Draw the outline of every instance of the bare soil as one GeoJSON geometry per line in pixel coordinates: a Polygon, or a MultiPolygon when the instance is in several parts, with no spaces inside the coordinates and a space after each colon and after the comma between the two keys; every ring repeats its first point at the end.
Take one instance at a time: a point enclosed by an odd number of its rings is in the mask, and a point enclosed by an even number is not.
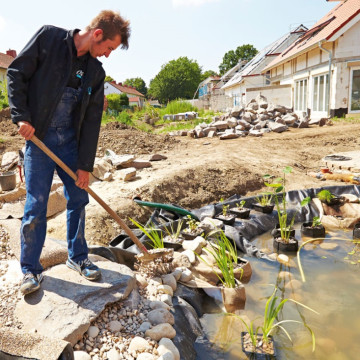
{"type": "MultiPolygon", "coordinates": [[[[103,156],[106,149],[112,149],[117,155],[134,154],[139,159],[148,159],[150,154],[161,154],[167,156],[167,160],[152,162],[152,168],[138,170],[136,180],[125,183],[114,174],[114,180],[110,182],[95,182],[90,187],[130,226],[129,216],[145,223],[152,210],[140,207],[132,201],[134,196],[139,196],[145,201],[176,204],[190,210],[212,203],[219,202],[220,198],[226,198],[234,194],[252,196],[264,190],[262,178],[264,174],[280,175],[284,166],[291,166],[294,170],[287,178],[287,190],[301,189],[339,184],[338,182],[327,180],[325,183],[306,174],[310,171],[318,171],[323,164],[321,160],[326,155],[355,150],[360,147],[360,124],[342,122],[329,126],[320,127],[314,125],[307,129],[290,128],[285,134],[269,133],[260,138],[250,137],[222,141],[217,138],[194,139],[186,137],[172,137],[168,135],[156,135],[138,131],[119,124],[110,123],[102,127],[98,147],[98,157],[103,156]]],[[[86,233],[89,243],[107,243],[120,233],[120,226],[91,198],[87,211],[86,233]]],[[[3,118],[0,122],[0,161],[4,151],[16,151],[24,145],[24,141],[17,133],[16,128],[10,121],[3,118]]],[[[48,221],[48,233],[54,238],[65,239],[65,214],[61,213],[48,221]]]]}

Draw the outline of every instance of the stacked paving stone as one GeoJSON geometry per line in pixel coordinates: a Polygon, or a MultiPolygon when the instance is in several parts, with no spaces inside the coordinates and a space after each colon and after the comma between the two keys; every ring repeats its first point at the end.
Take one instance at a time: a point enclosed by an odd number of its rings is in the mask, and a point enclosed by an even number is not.
{"type": "Polygon", "coordinates": [[[219,136],[221,140],[249,136],[254,136],[258,137],[266,133],[273,131],[279,133],[286,131],[290,127],[304,128],[309,126],[309,118],[306,116],[300,119],[291,109],[281,105],[274,105],[268,102],[264,96],[260,95],[255,99],[251,100],[246,107],[236,106],[226,113],[220,116],[213,116],[211,124],[202,123],[198,125],[193,129],[189,131],[179,131],[171,132],[170,135],[179,136],[189,136],[195,138],[212,137],[219,136]]]}

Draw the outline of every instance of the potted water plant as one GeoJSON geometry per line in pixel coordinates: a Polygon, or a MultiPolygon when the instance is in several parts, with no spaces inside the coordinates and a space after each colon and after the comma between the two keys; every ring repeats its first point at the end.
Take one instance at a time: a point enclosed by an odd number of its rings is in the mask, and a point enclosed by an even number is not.
{"type": "Polygon", "coordinates": [[[222,204],[222,212],[216,216],[215,215],[215,219],[221,220],[224,224],[229,225],[233,225],[235,221],[236,217],[236,215],[230,213],[229,209],[230,205],[224,203],[224,199],[222,197],[220,201],[222,204]]]}
{"type": "Polygon", "coordinates": [[[323,203],[330,206],[343,204],[345,202],[345,198],[342,196],[338,196],[333,194],[328,190],[324,189],[317,193],[316,197],[323,203]]]}
{"type": "Polygon", "coordinates": [[[322,224],[320,218],[315,216],[316,217],[313,217],[312,221],[302,223],[301,230],[301,231],[303,235],[315,238],[320,238],[325,236],[325,228],[322,224]]]}
{"type": "Polygon", "coordinates": [[[239,318],[245,326],[247,331],[241,332],[242,350],[249,358],[256,359],[274,359],[276,356],[276,351],[272,335],[275,330],[278,329],[282,330],[292,343],[290,335],[287,330],[283,326],[284,323],[296,323],[303,324],[310,332],[312,339],[312,351],[315,352],[315,335],[311,328],[306,323],[295,320],[285,320],[277,321],[278,314],[281,312],[285,304],[289,301],[301,306],[317,314],[317,312],[309,307],[299,302],[292,299],[285,298],[280,301],[279,297],[276,294],[277,288],[275,287],[274,291],[267,301],[265,307],[264,314],[262,317],[260,326],[254,327],[255,319],[248,324],[239,315],[233,315],[239,318]]]}
{"type": "Polygon", "coordinates": [[[182,243],[184,239],[181,234],[181,231],[183,226],[183,222],[182,220],[178,220],[174,226],[175,222],[171,222],[168,226],[164,226],[164,230],[166,234],[165,238],[164,236],[164,241],[176,244],[180,244],[182,243]]]}
{"type": "Polygon", "coordinates": [[[272,203],[273,196],[272,194],[268,192],[264,192],[259,195],[259,196],[255,198],[257,202],[253,204],[253,209],[260,212],[268,214],[272,213],[272,212],[274,208],[275,204],[272,203]]]}
{"type": "Polygon", "coordinates": [[[231,208],[229,211],[237,216],[238,218],[245,219],[249,218],[250,212],[251,211],[250,209],[245,207],[246,201],[244,200],[242,200],[238,203],[236,203],[236,207],[235,208],[231,208]]]}
{"type": "Polygon", "coordinates": [[[277,210],[278,218],[278,231],[275,231],[273,235],[273,246],[276,251],[281,252],[296,252],[298,249],[298,240],[294,237],[295,234],[292,228],[295,220],[295,213],[290,220],[288,217],[285,186],[286,184],[286,174],[292,173],[292,169],[289,165],[283,169],[284,176],[273,179],[273,177],[269,175],[265,175],[264,179],[268,180],[264,184],[274,190],[274,197],[275,205],[277,210]]]}
{"type": "MultiPolygon", "coordinates": [[[[212,268],[212,271],[218,279],[217,284],[217,288],[212,288],[211,291],[215,291],[220,293],[226,311],[231,312],[240,309],[244,309],[246,300],[245,288],[240,281],[244,273],[243,263],[239,263],[239,259],[237,254],[236,243],[232,244],[223,231],[217,233],[216,240],[210,241],[207,247],[203,248],[204,251],[213,258],[214,265],[210,264],[204,256],[196,254],[197,257],[208,266],[212,268]]],[[[215,295],[214,298],[219,298],[219,295],[215,295]]],[[[205,289],[204,290],[211,296],[205,289]]]]}
{"type": "Polygon", "coordinates": [[[147,240],[144,244],[146,248],[161,249],[165,248],[162,231],[154,226],[154,224],[150,224],[150,226],[146,227],[142,225],[135,220],[131,218],[130,219],[130,220],[136,227],[142,231],[142,233],[146,235],[147,239],[147,240]]]}
{"type": "Polygon", "coordinates": [[[187,215],[187,218],[186,223],[187,227],[181,231],[181,233],[182,237],[186,240],[192,240],[196,238],[198,236],[202,235],[204,231],[200,226],[200,222],[197,221],[189,215],[187,215]]]}

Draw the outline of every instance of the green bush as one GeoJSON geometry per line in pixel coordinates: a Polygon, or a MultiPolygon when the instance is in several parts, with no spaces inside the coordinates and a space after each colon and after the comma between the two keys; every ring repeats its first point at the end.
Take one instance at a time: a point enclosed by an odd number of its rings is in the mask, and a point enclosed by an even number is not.
{"type": "Polygon", "coordinates": [[[0,109],[3,109],[9,106],[8,100],[8,96],[7,91],[6,81],[5,80],[2,82],[0,82],[0,109]]]}
{"type": "Polygon", "coordinates": [[[108,109],[118,112],[120,112],[122,111],[124,107],[128,107],[129,105],[129,99],[126,94],[122,93],[124,94],[110,94],[106,96],[106,97],[108,101],[108,109]]]}
{"type": "Polygon", "coordinates": [[[119,122],[123,123],[127,125],[133,125],[133,122],[130,114],[126,111],[122,111],[122,112],[115,114],[117,115],[111,114],[109,114],[105,112],[103,112],[102,120],[102,124],[105,124],[111,122],[119,122]]]}
{"type": "Polygon", "coordinates": [[[176,114],[185,112],[192,111],[198,112],[198,108],[194,106],[189,102],[182,100],[173,100],[167,104],[166,108],[162,109],[161,110],[161,114],[162,116],[166,114],[176,114]]]}

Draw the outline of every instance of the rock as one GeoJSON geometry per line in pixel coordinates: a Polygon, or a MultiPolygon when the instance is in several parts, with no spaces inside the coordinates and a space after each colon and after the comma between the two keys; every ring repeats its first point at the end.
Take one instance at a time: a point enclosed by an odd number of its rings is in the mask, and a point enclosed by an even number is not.
{"type": "Polygon", "coordinates": [[[172,352],[170,351],[168,351],[164,353],[157,359],[160,360],[174,360],[175,358],[172,352]]]}
{"type": "Polygon", "coordinates": [[[166,156],[159,154],[154,154],[150,156],[149,161],[157,161],[166,160],[167,158],[166,156]]]}
{"type": "Polygon", "coordinates": [[[288,256],[284,254],[281,254],[277,256],[277,261],[280,263],[284,264],[288,264],[289,262],[289,258],[288,256]]]}
{"type": "Polygon", "coordinates": [[[185,282],[187,282],[191,280],[193,276],[191,271],[188,269],[187,269],[183,271],[181,277],[180,276],[180,281],[185,282]]]}
{"type": "Polygon", "coordinates": [[[207,135],[208,137],[208,135],[212,130],[215,134],[216,132],[216,127],[212,126],[208,126],[202,129],[206,137],[207,135]]]}
{"type": "Polygon", "coordinates": [[[15,315],[23,324],[23,331],[29,331],[35,327],[40,335],[56,334],[57,338],[69,341],[73,346],[82,337],[89,327],[91,322],[100,314],[108,303],[112,303],[127,298],[136,283],[133,272],[124,265],[108,261],[100,261],[96,263],[102,271],[102,278],[96,282],[90,282],[63,264],[55,266],[44,272],[44,279],[41,285],[41,291],[30,294],[18,302],[15,309],[15,315]]]}
{"type": "Polygon", "coordinates": [[[256,101],[260,108],[267,109],[268,107],[268,102],[266,97],[260,94],[256,97],[256,101]]]}
{"type": "Polygon", "coordinates": [[[145,168],[152,167],[152,165],[149,161],[138,159],[137,159],[133,161],[129,163],[128,163],[126,167],[129,168],[141,169],[145,168]]]}
{"type": "Polygon", "coordinates": [[[138,273],[136,273],[135,278],[136,276],[136,280],[138,284],[139,285],[141,286],[139,287],[145,287],[149,284],[148,283],[145,277],[138,273]]]}
{"type": "Polygon", "coordinates": [[[168,310],[164,309],[157,309],[150,311],[148,314],[148,318],[149,322],[153,325],[159,325],[157,324],[167,323],[171,325],[174,325],[175,321],[173,316],[168,310]]]}
{"type": "Polygon", "coordinates": [[[249,122],[243,119],[239,119],[241,120],[238,120],[238,125],[239,125],[243,126],[245,130],[246,130],[250,129],[251,125],[249,122]]]}
{"type": "Polygon", "coordinates": [[[153,354],[149,353],[142,353],[138,355],[136,359],[139,360],[158,360],[159,358],[154,356],[153,354]]]}
{"type": "Polygon", "coordinates": [[[177,283],[175,277],[171,274],[167,274],[162,277],[163,283],[165,285],[167,285],[171,287],[173,291],[175,291],[177,287],[177,283]]]}
{"type": "Polygon", "coordinates": [[[261,131],[257,130],[250,130],[248,135],[250,136],[259,137],[263,136],[263,133],[261,131]]]}
{"type": "Polygon", "coordinates": [[[151,301],[149,305],[150,308],[154,310],[155,309],[163,309],[170,310],[170,306],[165,303],[161,301],[151,301]]]}
{"type": "Polygon", "coordinates": [[[193,239],[195,240],[184,240],[182,244],[182,246],[184,249],[185,250],[190,250],[199,254],[201,253],[203,245],[202,246],[202,241],[201,241],[197,238],[193,239]]]}
{"type": "Polygon", "coordinates": [[[105,154],[104,159],[109,162],[117,169],[124,167],[130,162],[131,162],[136,159],[134,155],[126,155],[120,156],[115,153],[111,150],[107,149],[105,152],[105,154]]]}
{"type": "Polygon", "coordinates": [[[108,182],[112,180],[113,178],[113,176],[111,172],[106,172],[104,175],[103,181],[108,181],[108,182]]]}
{"type": "Polygon", "coordinates": [[[274,111],[277,112],[278,112],[282,114],[286,114],[286,112],[287,112],[285,107],[281,105],[275,105],[274,107],[274,111]]]}
{"type": "Polygon", "coordinates": [[[230,113],[230,117],[231,116],[236,118],[239,117],[241,112],[243,111],[243,107],[239,106],[234,106],[236,107],[233,107],[230,113]]]}
{"type": "Polygon", "coordinates": [[[67,202],[64,196],[63,192],[63,188],[59,188],[55,191],[51,192],[48,201],[47,214],[45,216],[50,217],[65,210],[67,202]]]}
{"type": "Polygon", "coordinates": [[[333,250],[337,248],[338,248],[338,244],[332,243],[324,243],[326,242],[322,243],[319,245],[322,249],[329,250],[333,250]]]}
{"type": "Polygon", "coordinates": [[[109,330],[114,333],[121,331],[123,327],[121,323],[119,321],[115,320],[116,321],[110,321],[108,325],[109,330]]]}
{"type": "Polygon", "coordinates": [[[285,288],[290,289],[297,290],[301,288],[302,287],[302,283],[299,280],[293,279],[289,281],[285,286],[285,288]]]}
{"type": "Polygon", "coordinates": [[[177,268],[178,269],[176,269],[170,274],[173,275],[177,282],[179,280],[182,274],[182,270],[177,268]]]}
{"type": "Polygon", "coordinates": [[[294,124],[297,119],[297,118],[298,117],[293,114],[287,113],[289,114],[284,115],[282,118],[282,119],[285,123],[286,125],[291,126],[294,124]]]}
{"type": "Polygon", "coordinates": [[[219,138],[220,140],[235,139],[239,137],[241,135],[234,133],[226,133],[222,135],[219,138]]]}
{"type": "Polygon", "coordinates": [[[134,351],[143,352],[149,349],[151,349],[151,346],[146,339],[142,338],[143,337],[135,336],[131,341],[129,347],[129,351],[134,351]]]}
{"type": "Polygon", "coordinates": [[[151,323],[146,321],[142,323],[138,329],[139,332],[143,332],[144,333],[149,329],[151,328],[151,323]]]}
{"type": "Polygon", "coordinates": [[[161,301],[169,305],[170,306],[172,306],[172,296],[168,294],[163,294],[161,295],[160,296],[160,301],[161,301]]]}
{"type": "Polygon", "coordinates": [[[211,131],[213,130],[209,131],[209,132],[207,136],[210,138],[212,138],[216,136],[216,131],[211,131]]]}
{"type": "Polygon", "coordinates": [[[228,125],[226,121],[218,121],[216,122],[211,124],[211,126],[214,126],[217,130],[221,130],[229,128],[228,127],[228,125]]]}
{"type": "Polygon", "coordinates": [[[92,338],[96,338],[99,333],[99,328],[96,326],[90,326],[88,330],[87,331],[88,336],[92,338]]]}
{"type": "Polygon", "coordinates": [[[104,180],[105,178],[105,174],[112,171],[112,167],[109,163],[109,162],[102,158],[96,158],[93,171],[91,173],[96,179],[100,180],[104,180]]]}
{"type": "Polygon", "coordinates": [[[251,123],[252,119],[252,114],[249,112],[245,112],[242,116],[242,120],[248,122],[246,123],[251,123]]]}
{"type": "Polygon", "coordinates": [[[162,355],[169,351],[173,354],[175,360],[180,360],[180,355],[179,351],[172,341],[173,340],[171,340],[167,338],[163,338],[159,341],[158,354],[161,355],[162,355]]]}
{"type": "Polygon", "coordinates": [[[247,104],[246,108],[249,109],[256,110],[254,111],[258,110],[259,106],[255,99],[253,99],[247,104]]]}
{"type": "Polygon", "coordinates": [[[157,293],[160,294],[167,294],[171,296],[173,296],[173,290],[170,286],[166,285],[159,285],[157,288],[157,293]]]}
{"type": "Polygon", "coordinates": [[[147,338],[147,336],[156,341],[158,341],[163,338],[167,338],[171,339],[175,337],[176,336],[176,332],[174,328],[169,324],[167,323],[163,323],[165,324],[161,324],[157,325],[150,329],[146,331],[145,335],[147,338]]]}
{"type": "Polygon", "coordinates": [[[87,353],[84,351],[74,351],[74,360],[91,360],[91,356],[87,353]]]}
{"type": "Polygon", "coordinates": [[[136,169],[133,167],[125,169],[119,171],[119,178],[125,181],[130,181],[135,179],[136,175],[136,169]]]}
{"type": "Polygon", "coordinates": [[[114,348],[110,350],[106,353],[107,359],[108,360],[119,360],[123,359],[122,355],[120,355],[120,353],[114,348]]]}
{"type": "Polygon", "coordinates": [[[17,164],[19,159],[18,154],[17,152],[13,151],[11,152],[5,152],[2,157],[1,166],[2,169],[4,170],[8,170],[10,169],[17,164]]]}
{"type": "Polygon", "coordinates": [[[190,250],[186,250],[182,252],[182,254],[187,256],[188,257],[191,264],[194,264],[196,261],[196,256],[194,252],[195,251],[190,250]]]}
{"type": "Polygon", "coordinates": [[[237,119],[234,117],[233,117],[229,119],[228,118],[227,123],[229,128],[233,128],[237,126],[237,119]]]}
{"type": "Polygon", "coordinates": [[[174,259],[172,263],[175,268],[178,267],[184,267],[188,268],[192,266],[191,265],[189,258],[185,255],[182,255],[184,254],[178,252],[174,252],[174,259]]]}
{"type": "Polygon", "coordinates": [[[206,135],[202,128],[196,128],[195,131],[196,138],[202,138],[206,136],[206,135]]]}
{"type": "Polygon", "coordinates": [[[206,217],[200,222],[208,226],[210,230],[221,229],[222,229],[224,224],[223,223],[221,220],[215,219],[210,217],[206,217]]]}
{"type": "Polygon", "coordinates": [[[269,121],[267,127],[268,125],[268,128],[277,133],[280,133],[288,130],[288,126],[284,124],[276,123],[278,122],[269,121]]]}

